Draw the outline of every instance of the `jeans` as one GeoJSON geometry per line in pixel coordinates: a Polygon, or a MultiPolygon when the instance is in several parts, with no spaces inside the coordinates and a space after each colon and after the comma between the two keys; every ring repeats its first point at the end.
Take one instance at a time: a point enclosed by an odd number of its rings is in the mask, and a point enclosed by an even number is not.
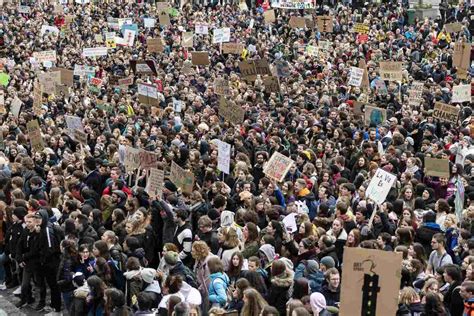
{"type": "Polygon", "coordinates": [[[5,281],[5,267],[4,265],[7,260],[7,257],[5,253],[3,252],[1,253],[0,254],[0,284],[3,284],[5,281]]]}
{"type": "Polygon", "coordinates": [[[34,272],[30,269],[24,267],[23,272],[21,286],[21,299],[23,302],[27,302],[31,300],[32,298],[32,291],[31,282],[34,276],[34,272]]]}

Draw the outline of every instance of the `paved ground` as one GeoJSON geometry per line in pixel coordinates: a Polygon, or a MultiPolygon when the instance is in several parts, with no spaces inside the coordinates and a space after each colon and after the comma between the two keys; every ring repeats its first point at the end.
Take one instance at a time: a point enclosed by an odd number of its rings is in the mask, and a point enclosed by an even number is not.
{"type": "Polygon", "coordinates": [[[26,316],[24,315],[33,316],[37,316],[44,315],[46,313],[40,313],[31,308],[35,306],[36,302],[31,306],[26,306],[21,309],[16,308],[15,305],[20,299],[11,293],[15,290],[13,289],[10,290],[0,291],[0,316],[8,315],[9,316],[26,316]]]}

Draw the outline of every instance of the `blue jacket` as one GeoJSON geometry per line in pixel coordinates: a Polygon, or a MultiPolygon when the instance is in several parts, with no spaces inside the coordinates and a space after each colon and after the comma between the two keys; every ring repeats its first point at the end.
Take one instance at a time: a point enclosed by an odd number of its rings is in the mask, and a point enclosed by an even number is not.
{"type": "Polygon", "coordinates": [[[227,299],[227,289],[230,283],[229,277],[224,273],[218,272],[210,275],[209,292],[209,300],[211,304],[216,303],[220,304],[222,306],[226,305],[227,299]]]}
{"type": "Polygon", "coordinates": [[[312,273],[305,275],[304,274],[306,267],[306,266],[302,261],[296,268],[295,272],[294,277],[295,280],[299,278],[306,278],[308,281],[310,286],[311,292],[311,293],[316,292],[320,292],[322,287],[323,282],[325,278],[324,273],[320,271],[316,271],[312,273]]]}

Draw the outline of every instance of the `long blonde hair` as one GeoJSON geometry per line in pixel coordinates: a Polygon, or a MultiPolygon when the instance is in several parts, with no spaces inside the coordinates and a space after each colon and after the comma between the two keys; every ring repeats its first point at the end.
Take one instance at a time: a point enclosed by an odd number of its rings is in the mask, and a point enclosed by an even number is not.
{"type": "Polygon", "coordinates": [[[405,287],[400,291],[399,298],[399,304],[404,304],[409,305],[415,302],[421,301],[419,296],[413,288],[409,287],[405,287]]]}

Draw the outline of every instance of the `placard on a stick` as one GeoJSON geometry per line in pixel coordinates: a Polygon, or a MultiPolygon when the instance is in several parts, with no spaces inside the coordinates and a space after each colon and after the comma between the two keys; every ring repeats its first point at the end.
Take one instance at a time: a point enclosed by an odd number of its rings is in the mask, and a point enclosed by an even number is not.
{"type": "Polygon", "coordinates": [[[243,122],[245,115],[245,110],[231,101],[226,100],[226,98],[222,96],[220,97],[219,106],[219,115],[223,117],[226,120],[235,125],[240,124],[243,122]]]}
{"type": "Polygon", "coordinates": [[[359,248],[353,248],[345,247],[344,251],[341,290],[339,315],[371,315],[378,316],[395,315],[398,308],[398,299],[401,275],[402,255],[401,253],[359,248]]]}
{"type": "Polygon", "coordinates": [[[402,81],[402,62],[395,62],[390,61],[386,62],[380,62],[380,73],[382,80],[395,81],[402,81]]]}
{"type": "Polygon", "coordinates": [[[294,164],[294,161],[291,159],[278,152],[275,152],[270,159],[266,164],[263,171],[265,175],[272,179],[276,180],[278,182],[283,182],[284,179],[291,166],[294,164]]]}
{"type": "Polygon", "coordinates": [[[27,129],[32,149],[33,149],[38,152],[43,150],[44,149],[44,145],[43,140],[41,134],[41,130],[38,121],[36,119],[29,121],[27,124],[27,129]]]}
{"type": "Polygon", "coordinates": [[[159,38],[147,38],[147,48],[148,52],[153,53],[160,53],[164,51],[164,45],[163,41],[161,37],[157,37],[159,38]]]}
{"type": "Polygon", "coordinates": [[[384,202],[391,188],[395,182],[397,178],[396,176],[380,168],[376,170],[375,174],[372,178],[366,190],[366,196],[371,199],[375,202],[380,205],[384,202]]]}
{"type": "Polygon", "coordinates": [[[204,66],[209,65],[210,61],[209,60],[209,56],[208,52],[192,52],[192,64],[195,65],[200,65],[204,66]]]}
{"type": "Polygon", "coordinates": [[[318,30],[322,33],[332,33],[333,31],[333,17],[328,15],[324,15],[322,16],[317,16],[317,22],[318,30]]]}
{"type": "Polygon", "coordinates": [[[449,105],[441,102],[436,102],[434,108],[433,117],[438,119],[443,120],[456,124],[458,120],[458,117],[460,109],[454,106],[449,105]]]}
{"type": "Polygon", "coordinates": [[[425,163],[426,175],[431,176],[447,178],[449,179],[450,175],[449,168],[449,160],[447,159],[440,159],[429,157],[425,157],[424,161],[425,163]]]}
{"type": "Polygon", "coordinates": [[[173,161],[171,167],[170,177],[170,181],[172,182],[185,193],[192,193],[193,188],[194,184],[194,176],[192,172],[189,172],[180,167],[180,166],[173,161]]]}

